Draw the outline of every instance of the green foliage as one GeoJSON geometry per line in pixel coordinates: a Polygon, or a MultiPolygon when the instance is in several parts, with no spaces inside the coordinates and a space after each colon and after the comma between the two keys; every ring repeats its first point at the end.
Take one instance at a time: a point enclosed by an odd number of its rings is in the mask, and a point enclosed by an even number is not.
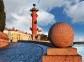
{"type": "Polygon", "coordinates": [[[48,40],[47,35],[43,34],[41,36],[41,40],[48,40]]]}
{"type": "Polygon", "coordinates": [[[5,27],[5,23],[4,22],[0,22],[0,31],[3,31],[5,27]]]}
{"type": "Polygon", "coordinates": [[[5,16],[4,7],[3,0],[0,0],[0,31],[3,31],[5,27],[5,16]]]}

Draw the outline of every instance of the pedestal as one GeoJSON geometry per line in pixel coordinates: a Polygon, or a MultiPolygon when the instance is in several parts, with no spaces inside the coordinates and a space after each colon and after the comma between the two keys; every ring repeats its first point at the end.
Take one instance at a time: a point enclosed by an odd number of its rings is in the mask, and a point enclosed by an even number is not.
{"type": "Polygon", "coordinates": [[[75,48],[48,48],[47,51],[47,55],[77,55],[77,49],[75,48]]]}
{"type": "Polygon", "coordinates": [[[43,56],[42,61],[43,62],[82,62],[82,56],[78,55],[77,53],[77,49],[75,48],[51,48],[47,49],[47,55],[43,56]]]}

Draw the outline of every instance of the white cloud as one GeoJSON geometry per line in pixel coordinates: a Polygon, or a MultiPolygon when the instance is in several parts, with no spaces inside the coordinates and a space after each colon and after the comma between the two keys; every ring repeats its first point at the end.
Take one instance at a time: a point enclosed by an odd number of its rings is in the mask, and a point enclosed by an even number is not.
{"type": "MultiPolygon", "coordinates": [[[[30,12],[31,14],[30,9],[32,8],[32,4],[35,3],[37,4],[37,8],[41,11],[38,12],[39,17],[38,15],[38,25],[42,26],[46,26],[55,22],[56,20],[55,21],[55,16],[52,14],[48,12],[50,11],[54,8],[56,7],[60,7],[65,6],[64,9],[67,9],[65,11],[67,15],[68,16],[72,18],[74,23],[79,22],[84,22],[84,11],[83,13],[84,9],[84,2],[82,1],[83,2],[78,2],[81,0],[21,0],[23,1],[19,0],[4,0],[6,15],[7,15],[6,24],[7,27],[12,27],[10,28],[14,27],[21,30],[25,31],[29,31],[29,29],[31,25],[31,19],[30,12]],[[72,5],[73,2],[75,5],[72,5]]],[[[42,29],[41,26],[40,28],[42,29]]]]}
{"type": "MultiPolygon", "coordinates": [[[[66,12],[67,16],[68,16],[72,18],[72,22],[75,23],[82,23],[83,22],[84,24],[84,1],[80,1],[82,2],[78,2],[74,5],[70,5],[67,9],[66,12]]],[[[66,9],[66,8],[65,7],[65,9],[66,9]]]]}
{"type": "Polygon", "coordinates": [[[7,21],[6,26],[9,28],[11,28],[16,27],[14,28],[24,31],[28,31],[26,32],[31,31],[29,29],[31,25],[31,18],[26,16],[20,16],[17,14],[11,14],[14,19],[11,20],[11,24],[10,22],[8,23],[7,21]]]}
{"type": "Polygon", "coordinates": [[[48,32],[43,32],[44,34],[48,36],[48,32]]]}
{"type": "MultiPolygon", "coordinates": [[[[11,13],[11,15],[9,17],[11,16],[12,17],[12,20],[10,20],[10,22],[8,20],[6,21],[7,23],[6,24],[7,27],[12,28],[15,27],[16,29],[23,30],[23,31],[29,31],[29,28],[31,27],[32,19],[31,18],[30,12],[22,14],[23,13],[23,11],[18,13],[11,13]],[[29,13],[29,14],[28,13],[29,13]],[[22,14],[22,15],[21,14],[22,14]]],[[[49,24],[51,24],[54,23],[56,21],[54,20],[54,15],[51,14],[45,11],[40,11],[38,12],[38,25],[40,25],[40,26],[45,26],[49,24]]],[[[43,29],[40,27],[40,29],[43,29]]],[[[26,12],[26,11],[25,11],[26,12]]],[[[39,27],[39,26],[38,26],[39,27]]]]}
{"type": "MultiPolygon", "coordinates": [[[[18,0],[19,1],[15,0],[4,0],[6,15],[7,15],[6,20],[6,25],[8,28],[12,28],[15,27],[15,28],[20,30],[27,31],[27,32],[31,30],[28,29],[31,27],[31,22],[32,24],[31,19],[32,21],[31,16],[30,14],[31,14],[30,10],[33,6],[32,5],[33,3],[37,3],[38,1],[39,0],[34,1],[26,0],[22,1],[18,0]],[[29,2],[31,3],[28,3],[29,2]]],[[[54,18],[56,17],[52,14],[46,11],[40,9],[38,10],[42,10],[38,12],[38,25],[42,26],[46,26],[47,25],[55,22],[54,18]]],[[[42,29],[41,26],[40,29],[42,29]]]]}
{"type": "Polygon", "coordinates": [[[74,42],[80,42],[84,41],[84,35],[83,34],[81,35],[75,35],[74,42]]]}
{"type": "Polygon", "coordinates": [[[55,16],[52,14],[45,11],[42,11],[42,10],[38,12],[38,25],[43,26],[48,26],[46,25],[51,24],[55,23],[55,19],[54,21],[55,16]]]}
{"type": "Polygon", "coordinates": [[[60,7],[64,5],[69,2],[71,1],[67,0],[40,0],[39,2],[39,6],[43,9],[49,11],[54,8],[56,7],[60,7]]]}
{"type": "Polygon", "coordinates": [[[50,11],[51,10],[56,7],[61,7],[65,5],[66,6],[73,4],[79,3],[80,0],[39,0],[39,4],[38,2],[39,8],[40,8],[44,10],[50,11]]]}

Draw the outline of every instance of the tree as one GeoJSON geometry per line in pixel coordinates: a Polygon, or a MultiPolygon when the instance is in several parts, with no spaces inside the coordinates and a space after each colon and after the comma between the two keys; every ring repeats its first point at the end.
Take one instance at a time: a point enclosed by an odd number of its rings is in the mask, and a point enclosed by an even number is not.
{"type": "Polygon", "coordinates": [[[5,27],[5,21],[6,15],[4,11],[4,7],[3,0],[0,0],[0,31],[2,31],[2,33],[5,27]]]}
{"type": "Polygon", "coordinates": [[[48,40],[48,39],[47,35],[43,34],[41,34],[41,40],[48,40]]]}

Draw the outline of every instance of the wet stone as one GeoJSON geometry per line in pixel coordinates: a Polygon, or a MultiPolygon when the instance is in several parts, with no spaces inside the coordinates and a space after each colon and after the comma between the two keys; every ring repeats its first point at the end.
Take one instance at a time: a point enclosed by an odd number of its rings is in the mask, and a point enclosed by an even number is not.
{"type": "Polygon", "coordinates": [[[35,44],[31,43],[11,43],[13,44],[9,44],[11,45],[6,48],[2,49],[0,49],[0,61],[3,62],[38,62],[41,58],[43,54],[43,49],[39,46],[35,44]]]}

